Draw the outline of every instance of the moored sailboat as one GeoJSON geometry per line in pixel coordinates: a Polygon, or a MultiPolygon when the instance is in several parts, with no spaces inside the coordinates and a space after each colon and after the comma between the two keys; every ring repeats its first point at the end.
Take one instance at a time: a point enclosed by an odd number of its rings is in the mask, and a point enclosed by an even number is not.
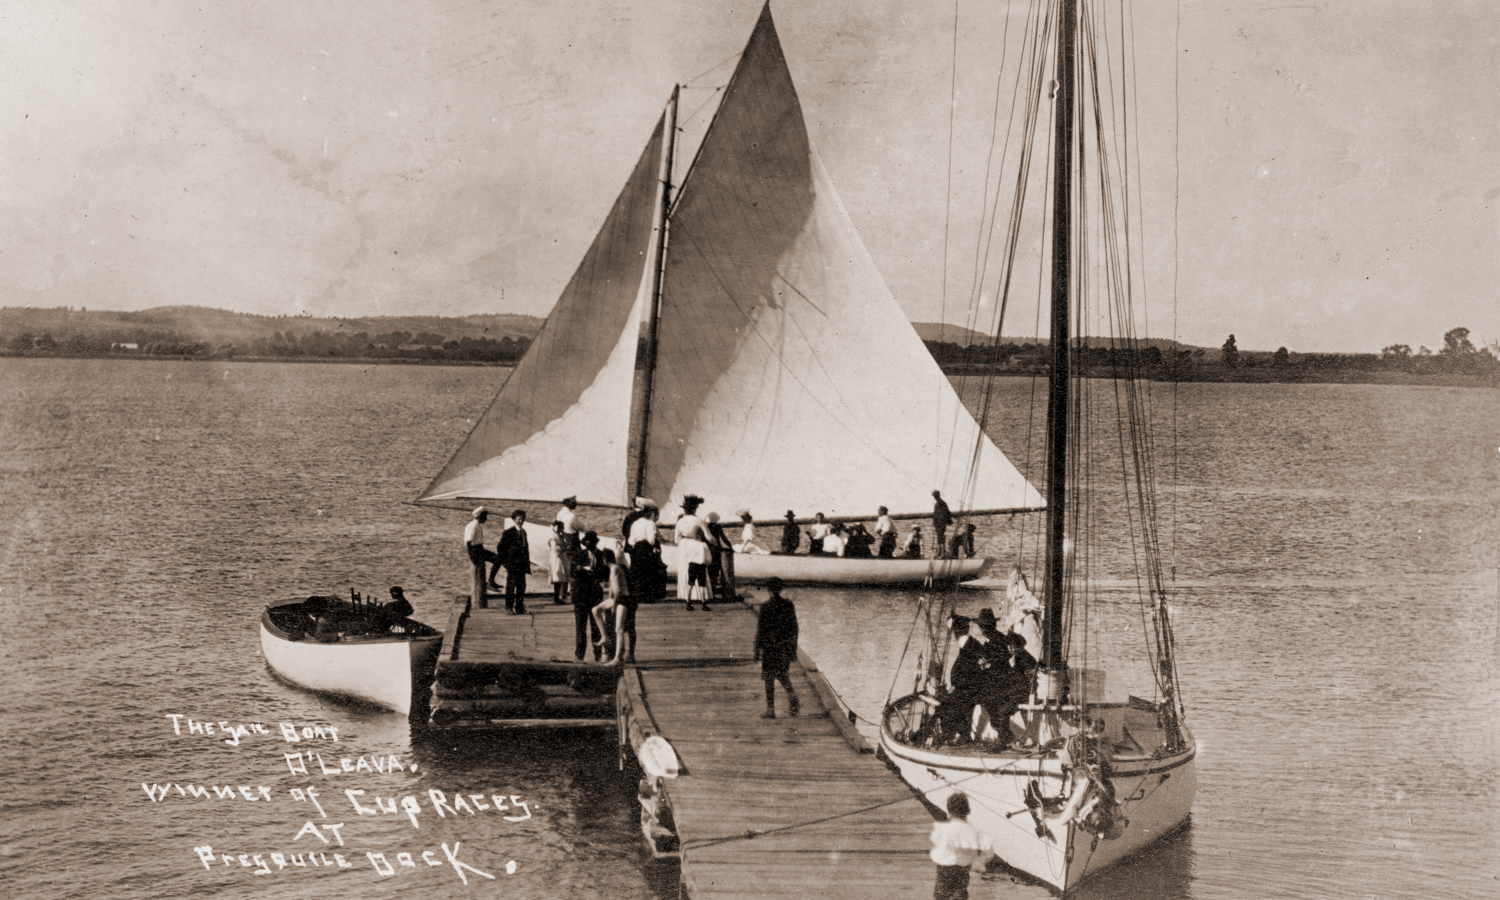
{"type": "MultiPolygon", "coordinates": [[[[1131,248],[1119,239],[1129,228],[1132,206],[1117,197],[1130,186],[1129,142],[1113,138],[1111,129],[1130,122],[1109,64],[1129,69],[1128,40],[1110,40],[1108,16],[1091,0],[1054,0],[1033,8],[1028,21],[1034,37],[1018,69],[1028,92],[1018,111],[1027,145],[1052,149],[1045,235],[1035,244],[1051,259],[1045,454],[1046,524],[1029,551],[1043,573],[1040,601],[1032,595],[1018,566],[1004,601],[979,610],[972,625],[951,594],[924,598],[917,617],[922,637],[909,692],[892,698],[881,717],[880,748],[906,781],[939,807],[956,791],[969,795],[975,823],[1005,863],[1063,892],[1175,830],[1187,820],[1196,790],[1196,743],[1184,720],[1153,494],[1148,398],[1139,372],[1117,371],[1110,379],[1078,377],[1073,325],[1103,307],[1120,330],[1112,349],[1131,350],[1133,337],[1131,248]],[[1131,621],[1140,630],[1142,651],[1131,677],[1150,684],[1149,697],[1111,694],[1097,656],[1121,650],[1119,636],[1131,621]],[[1103,441],[1087,439],[1105,407],[1117,415],[1103,441]],[[1118,448],[1120,459],[1104,465],[1104,448],[1118,448]],[[1051,104],[1050,135],[1043,112],[1051,104]]],[[[1007,226],[1011,248],[1003,281],[1008,282],[1024,214],[1025,174],[1007,226]]]]}
{"type": "MultiPolygon", "coordinates": [[[[625,511],[638,496],[661,498],[663,523],[673,522],[687,493],[708,498],[704,510],[752,510],[763,523],[787,509],[824,512],[830,519],[873,518],[881,505],[901,519],[930,516],[932,490],[968,501],[955,513],[967,517],[1039,510],[1042,498],[981,430],[923,344],[877,271],[814,150],[768,6],[763,11],[689,168],[675,178],[677,89],[628,181],[536,339],[456,454],[416,502],[459,506],[481,502],[550,503],[572,495],[584,506],[625,511]]],[[[799,557],[770,556],[752,560],[759,577],[854,583],[903,583],[977,577],[983,561],[957,565],[933,559],[915,567],[875,558],[814,567],[799,557]]]]}

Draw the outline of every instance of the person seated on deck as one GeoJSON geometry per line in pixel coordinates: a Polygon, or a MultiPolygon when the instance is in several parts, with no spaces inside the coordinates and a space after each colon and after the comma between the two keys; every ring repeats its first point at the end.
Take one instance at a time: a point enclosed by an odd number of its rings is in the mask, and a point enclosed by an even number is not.
{"type": "Polygon", "coordinates": [[[922,559],[922,536],[920,524],[915,524],[903,542],[901,550],[901,558],[910,559],[922,559]]]}
{"type": "Polygon", "coordinates": [[[809,540],[809,555],[822,555],[826,552],[824,544],[827,538],[832,532],[832,525],[824,520],[824,515],[821,511],[815,514],[814,521],[808,530],[809,540]]]}
{"type": "Polygon", "coordinates": [[[975,526],[971,522],[956,530],[949,540],[949,544],[947,557],[951,559],[968,558],[973,558],[975,554],[974,539],[975,526]]]}
{"type": "Polygon", "coordinates": [[[823,555],[843,557],[845,555],[846,545],[844,526],[840,523],[836,523],[830,526],[830,531],[823,541],[823,555]]]}
{"type": "Polygon", "coordinates": [[[390,590],[392,602],[375,606],[369,615],[368,634],[406,633],[401,624],[402,620],[411,615],[414,610],[410,603],[404,596],[403,588],[394,585],[390,590]]]}
{"type": "Polygon", "coordinates": [[[857,523],[852,526],[845,540],[845,548],[844,555],[848,558],[869,559],[873,557],[871,548],[875,541],[874,536],[870,534],[862,523],[857,523]]]}
{"type": "Polygon", "coordinates": [[[736,512],[736,516],[742,521],[742,527],[739,543],[735,545],[735,552],[743,554],[767,555],[768,552],[755,543],[755,530],[752,516],[748,510],[741,509],[736,512]]]}
{"type": "Polygon", "coordinates": [[[801,532],[796,520],[794,511],[788,510],[785,516],[786,521],[783,527],[779,553],[785,555],[791,555],[796,553],[800,544],[801,532]]]}

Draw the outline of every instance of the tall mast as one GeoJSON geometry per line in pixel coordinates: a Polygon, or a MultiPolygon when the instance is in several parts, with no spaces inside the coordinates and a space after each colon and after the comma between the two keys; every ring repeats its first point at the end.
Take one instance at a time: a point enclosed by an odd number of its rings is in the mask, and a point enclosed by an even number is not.
{"type": "Polygon", "coordinates": [[[639,444],[633,489],[635,494],[641,493],[646,475],[646,471],[654,375],[657,362],[658,325],[668,233],[668,211],[670,206],[677,126],[677,111],[680,86],[675,84],[668,105],[669,111],[658,237],[651,295],[648,305],[648,331],[639,435],[639,444]]]}
{"type": "Polygon", "coordinates": [[[1057,40],[1057,94],[1055,103],[1054,170],[1050,336],[1050,367],[1048,383],[1047,530],[1047,562],[1042,669],[1059,672],[1067,666],[1063,653],[1064,604],[1067,562],[1065,557],[1070,356],[1070,307],[1071,207],[1072,153],[1074,130],[1074,93],[1076,0],[1060,0],[1057,40]]]}

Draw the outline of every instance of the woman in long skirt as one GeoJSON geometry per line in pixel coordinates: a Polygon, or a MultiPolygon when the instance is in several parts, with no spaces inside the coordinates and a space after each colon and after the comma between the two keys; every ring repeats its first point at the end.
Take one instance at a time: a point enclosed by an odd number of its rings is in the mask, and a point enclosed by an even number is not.
{"type": "Polygon", "coordinates": [[[568,594],[569,568],[565,563],[563,556],[563,523],[555,520],[548,540],[549,560],[549,574],[554,594],[554,604],[564,604],[565,598],[568,594]]]}
{"type": "Polygon", "coordinates": [[[677,521],[674,532],[679,551],[678,576],[678,599],[685,601],[685,609],[690,611],[695,601],[700,603],[704,612],[709,610],[708,562],[710,537],[702,519],[695,514],[702,501],[701,497],[689,495],[682,502],[684,514],[677,521]]]}

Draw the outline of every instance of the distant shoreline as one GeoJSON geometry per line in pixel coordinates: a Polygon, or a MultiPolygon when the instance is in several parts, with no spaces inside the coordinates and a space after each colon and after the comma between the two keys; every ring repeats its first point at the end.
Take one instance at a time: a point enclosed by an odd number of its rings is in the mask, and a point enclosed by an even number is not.
{"type": "MultiPolygon", "coordinates": [[[[1162,383],[1323,384],[1365,384],[1437,387],[1500,388],[1500,380],[1484,375],[1387,371],[1339,370],[1319,371],[1293,367],[1279,370],[1266,367],[1230,367],[1217,363],[1198,364],[1174,378],[1168,377],[1162,367],[1149,367],[1140,373],[1143,380],[1162,383]]],[[[355,365],[436,366],[513,368],[516,363],[505,361],[372,357],[259,356],[159,355],[124,352],[97,354],[21,354],[0,350],[0,358],[29,359],[87,359],[216,363],[288,363],[322,365],[355,365]]],[[[951,378],[974,377],[1045,377],[1045,368],[988,368],[962,365],[939,365],[944,374],[951,378]]],[[[1087,377],[1108,378],[1108,367],[1096,367],[1087,377]]]]}

